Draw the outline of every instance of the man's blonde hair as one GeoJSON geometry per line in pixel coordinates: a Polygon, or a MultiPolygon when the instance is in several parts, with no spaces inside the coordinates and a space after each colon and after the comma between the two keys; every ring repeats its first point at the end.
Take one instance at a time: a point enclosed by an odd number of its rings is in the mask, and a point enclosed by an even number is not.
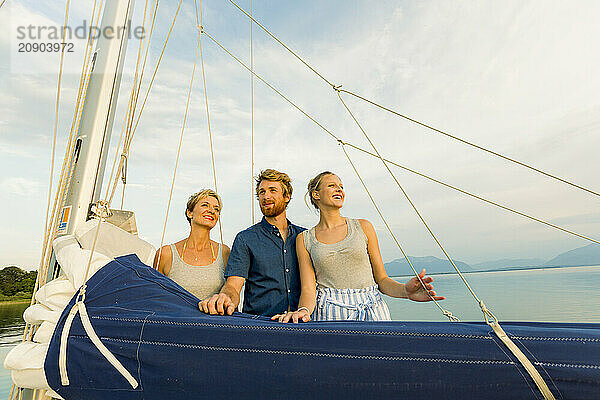
{"type": "Polygon", "coordinates": [[[220,212],[222,209],[222,202],[220,197],[214,190],[210,189],[204,189],[200,191],[191,195],[188,200],[186,207],[185,215],[187,220],[191,225],[191,219],[186,212],[193,212],[196,205],[201,199],[208,197],[212,197],[216,199],[218,203],[220,212]]]}
{"type": "Polygon", "coordinates": [[[256,194],[258,198],[259,185],[263,181],[273,181],[278,182],[281,184],[284,196],[289,196],[291,200],[293,190],[290,177],[285,173],[272,169],[266,169],[261,171],[259,175],[257,175],[255,179],[256,183],[256,194]]]}

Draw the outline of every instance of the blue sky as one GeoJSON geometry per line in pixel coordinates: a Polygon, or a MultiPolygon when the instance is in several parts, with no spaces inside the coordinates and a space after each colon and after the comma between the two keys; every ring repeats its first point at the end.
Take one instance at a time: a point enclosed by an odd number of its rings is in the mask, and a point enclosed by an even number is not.
{"type": "MultiPolygon", "coordinates": [[[[600,56],[595,41],[600,32],[595,16],[600,15],[598,2],[510,1],[453,2],[433,1],[254,1],[254,13],[258,19],[331,81],[422,121],[600,191],[598,149],[600,145],[600,78],[600,56]]],[[[58,61],[57,54],[18,55],[15,26],[27,24],[62,24],[64,1],[8,1],[0,11],[0,142],[0,196],[2,219],[0,226],[0,266],[14,264],[30,269],[38,264],[46,204],[58,61]]],[[[345,98],[384,156],[447,182],[596,238],[600,227],[599,199],[451,141],[349,97],[345,98]]],[[[158,247],[195,49],[193,1],[186,0],[133,144],[124,208],[135,210],[140,235],[158,247]]],[[[378,230],[384,261],[401,257],[337,143],[258,81],[255,85],[255,170],[272,167],[290,173],[296,190],[288,212],[293,222],[312,227],[318,218],[302,201],[307,179],[324,169],[333,170],[343,179],[348,194],[344,215],[371,219],[378,230]]],[[[588,243],[489,206],[393,168],[397,176],[454,258],[471,263],[503,258],[550,257],[588,243]]],[[[208,39],[203,44],[219,188],[225,204],[222,217],[224,240],[230,245],[236,233],[251,223],[250,140],[250,76],[208,39]]],[[[254,27],[255,70],[333,132],[348,141],[367,148],[367,144],[330,87],[322,82],[263,32],[254,27]]],[[[188,194],[212,185],[202,81],[196,78],[165,242],[180,240],[188,230],[183,210],[188,194]]],[[[379,161],[350,150],[351,156],[376,197],[402,245],[410,255],[441,255],[379,161]]],[[[249,21],[228,1],[204,0],[204,24],[207,31],[245,61],[249,59],[249,21]]],[[[61,167],[65,139],[73,107],[80,53],[74,54],[66,63],[56,166],[61,167]]],[[[131,42],[114,131],[112,159],[131,82],[136,45],[131,42]]],[[[159,12],[159,26],[153,38],[151,71],[177,2],[163,0],[159,12]]],[[[79,22],[90,13],[90,2],[74,2],[71,19],[79,22]]],[[[138,1],[134,20],[140,23],[142,1],[138,1]]],[[[240,1],[240,5],[248,10],[250,1],[240,1]]]]}

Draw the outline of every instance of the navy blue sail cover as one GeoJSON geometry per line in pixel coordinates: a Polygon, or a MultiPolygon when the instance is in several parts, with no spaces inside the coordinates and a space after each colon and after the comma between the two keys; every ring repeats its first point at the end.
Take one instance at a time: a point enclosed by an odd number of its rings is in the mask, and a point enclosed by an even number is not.
{"type": "MultiPolygon", "coordinates": [[[[62,313],[45,361],[45,371],[49,385],[65,399],[105,400],[136,399],[297,399],[336,398],[346,399],[383,398],[481,399],[542,399],[531,379],[516,359],[483,323],[418,322],[313,322],[302,324],[283,324],[272,322],[266,318],[237,313],[232,316],[209,316],[198,311],[198,299],[164,276],[140,262],[135,255],[118,258],[104,267],[88,281],[85,303],[94,329],[103,342],[140,384],[135,390],[106,360],[86,335],[78,315],[75,319],[68,338],[67,356],[68,386],[61,385],[58,364],[60,336],[68,311],[62,313]]],[[[600,324],[530,323],[506,323],[501,325],[539,370],[557,399],[600,399],[600,324]]]]}

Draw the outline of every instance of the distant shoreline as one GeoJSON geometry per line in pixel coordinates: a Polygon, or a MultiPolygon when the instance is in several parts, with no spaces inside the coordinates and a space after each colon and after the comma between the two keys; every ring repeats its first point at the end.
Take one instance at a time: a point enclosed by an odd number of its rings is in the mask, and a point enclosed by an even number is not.
{"type": "Polygon", "coordinates": [[[29,303],[31,302],[31,298],[27,299],[21,298],[14,299],[8,298],[6,299],[0,300],[0,305],[9,304],[16,304],[29,303]]]}
{"type": "MultiPolygon", "coordinates": [[[[591,264],[587,265],[567,266],[534,266],[524,267],[502,268],[489,269],[483,270],[479,270],[461,271],[462,274],[487,273],[490,272],[511,272],[516,271],[539,270],[567,268],[595,267],[600,267],[600,265],[596,264],[591,264]]],[[[432,276],[457,275],[456,271],[450,271],[446,272],[437,272],[429,274],[426,275],[432,276]]],[[[410,277],[414,275],[397,275],[394,277],[410,277]]]]}

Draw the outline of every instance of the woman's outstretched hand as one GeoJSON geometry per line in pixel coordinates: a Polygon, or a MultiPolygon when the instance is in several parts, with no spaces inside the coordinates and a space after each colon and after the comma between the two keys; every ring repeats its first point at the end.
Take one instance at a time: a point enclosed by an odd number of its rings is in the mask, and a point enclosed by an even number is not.
{"type": "Polygon", "coordinates": [[[407,298],[414,301],[423,302],[431,301],[432,299],[439,300],[443,300],[446,298],[442,296],[437,296],[432,284],[433,278],[425,275],[425,268],[418,274],[425,286],[424,288],[421,282],[415,276],[405,284],[405,289],[407,296],[407,298]]]}
{"type": "Polygon", "coordinates": [[[307,310],[302,309],[292,312],[285,312],[282,314],[277,314],[271,317],[271,320],[276,320],[280,322],[286,323],[290,321],[294,323],[303,322],[307,322],[311,320],[311,317],[307,310]]]}

